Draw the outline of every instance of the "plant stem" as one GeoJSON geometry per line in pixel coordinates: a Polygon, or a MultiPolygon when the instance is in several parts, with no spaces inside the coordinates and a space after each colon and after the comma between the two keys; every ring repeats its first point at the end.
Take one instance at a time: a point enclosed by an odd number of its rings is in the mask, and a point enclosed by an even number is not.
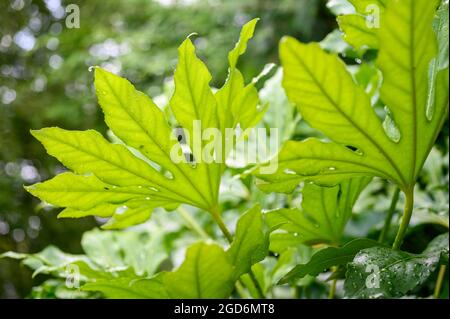
{"type": "Polygon", "coordinates": [[[328,298],[329,299],[334,299],[335,295],[336,286],[337,282],[337,279],[333,279],[333,280],[331,284],[329,293],[328,298]]]}
{"type": "Polygon", "coordinates": [[[395,212],[396,205],[398,201],[399,198],[400,188],[397,187],[394,192],[389,209],[385,221],[384,226],[381,232],[379,237],[378,242],[383,243],[388,232],[390,227],[393,216],[395,212]]]}
{"type": "Polygon", "coordinates": [[[235,285],[237,293],[238,293],[241,298],[248,299],[251,297],[246,291],[241,282],[242,281],[237,281],[235,285]]]}
{"type": "Polygon", "coordinates": [[[180,206],[179,206],[177,210],[181,216],[185,221],[189,227],[197,233],[200,237],[204,239],[209,239],[210,237],[209,236],[203,229],[195,220],[184,207],[180,206]]]}
{"type": "Polygon", "coordinates": [[[434,298],[439,300],[441,289],[445,275],[446,271],[446,265],[441,265],[440,268],[437,279],[434,292],[434,298]]]}
{"type": "Polygon", "coordinates": [[[212,209],[211,209],[210,213],[224,235],[229,243],[231,243],[233,239],[232,235],[231,234],[224,223],[220,215],[219,209],[216,207],[212,209]]]}
{"type": "Polygon", "coordinates": [[[393,245],[392,248],[396,250],[400,249],[401,246],[413,212],[414,200],[414,186],[413,186],[404,191],[405,195],[405,202],[404,211],[399,229],[398,231],[393,245]]]}
{"type": "Polygon", "coordinates": [[[248,273],[258,293],[259,297],[264,299],[266,298],[261,286],[260,285],[252,269],[250,269],[249,273],[248,273]]]}
{"type": "MultiPolygon", "coordinates": [[[[222,219],[220,215],[220,213],[218,207],[216,206],[210,210],[210,212],[213,217],[213,218],[218,225],[224,235],[229,243],[231,244],[233,240],[233,238],[231,234],[222,219]]],[[[259,284],[255,275],[251,269],[250,269],[249,273],[248,273],[258,293],[261,298],[265,298],[264,292],[259,284]]]]}

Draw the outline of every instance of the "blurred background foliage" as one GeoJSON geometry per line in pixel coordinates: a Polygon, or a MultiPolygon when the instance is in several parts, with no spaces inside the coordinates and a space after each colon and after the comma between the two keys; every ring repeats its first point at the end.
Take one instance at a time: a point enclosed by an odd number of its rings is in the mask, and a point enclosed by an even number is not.
{"type": "MultiPolygon", "coordinates": [[[[130,80],[140,90],[150,95],[161,108],[166,105],[172,89],[172,76],[177,60],[177,47],[189,34],[196,32],[194,39],[198,55],[205,61],[213,76],[212,86],[221,87],[227,75],[227,53],[233,46],[244,23],[255,17],[261,18],[247,52],[241,59],[239,67],[247,81],[257,75],[267,63],[278,63],[278,42],[283,35],[291,35],[303,41],[319,41],[326,50],[340,54],[357,82],[372,96],[375,109],[383,116],[383,106],[378,100],[378,88],[382,77],[372,63],[377,52],[357,52],[345,43],[335,21],[335,16],[348,10],[345,0],[80,0],[64,1],[58,0],[1,0],[0,5],[0,252],[41,253],[30,258],[24,265],[13,259],[0,259],[0,298],[38,297],[99,297],[88,294],[75,295],[64,287],[63,281],[45,276],[54,273],[54,266],[74,256],[65,254],[83,254],[106,273],[129,264],[121,247],[136,248],[126,250],[133,256],[138,244],[153,246],[158,252],[158,269],[169,269],[181,263],[187,245],[207,236],[221,239],[220,232],[208,215],[186,206],[169,215],[162,211],[156,211],[150,222],[134,229],[134,234],[95,231],[104,220],[92,218],[57,220],[57,210],[41,203],[23,190],[23,186],[47,179],[64,170],[29,133],[30,129],[52,126],[80,130],[93,128],[106,135],[107,130],[95,97],[90,66],[99,65],[130,80]],[[67,29],[65,7],[73,2],[80,7],[80,28],[67,29]],[[112,257],[119,256],[106,264],[102,258],[112,257]],[[41,275],[32,278],[32,271],[38,271],[41,275]],[[202,230],[192,223],[193,219],[202,226],[202,230]],[[368,62],[361,67],[361,60],[368,62]],[[47,263],[36,262],[36,258],[47,263]]],[[[405,244],[405,250],[419,253],[429,241],[448,227],[448,120],[435,148],[430,156],[416,190],[416,211],[405,244]]],[[[260,193],[249,176],[240,180],[232,176],[245,170],[238,167],[226,172],[220,189],[223,218],[232,231],[239,215],[256,202],[266,209],[298,206],[301,200],[298,192],[289,195],[260,193]]],[[[261,126],[281,128],[280,143],[289,138],[297,139],[320,134],[307,126],[288,103],[281,86],[281,69],[273,71],[260,86],[261,104],[270,104],[261,126]]],[[[361,237],[378,238],[394,189],[385,181],[375,180],[363,193],[355,208],[355,213],[345,232],[346,239],[361,237]]],[[[308,261],[313,249],[307,246],[291,247],[287,244],[257,265],[256,273],[266,289],[270,289],[294,264],[308,261]]],[[[297,283],[297,288],[276,287],[271,297],[326,297],[327,289],[322,280],[306,277],[297,283]]],[[[387,235],[390,240],[396,235],[394,226],[387,235]]],[[[424,287],[423,295],[428,296],[432,287],[424,287]]],[[[402,197],[397,205],[399,212],[403,204],[402,197]]],[[[152,260],[153,256],[144,256],[144,261],[152,260]]],[[[138,273],[139,264],[131,267],[138,273]]],[[[448,285],[443,288],[448,297],[448,285]]],[[[343,291],[338,287],[337,296],[343,291]]]]}

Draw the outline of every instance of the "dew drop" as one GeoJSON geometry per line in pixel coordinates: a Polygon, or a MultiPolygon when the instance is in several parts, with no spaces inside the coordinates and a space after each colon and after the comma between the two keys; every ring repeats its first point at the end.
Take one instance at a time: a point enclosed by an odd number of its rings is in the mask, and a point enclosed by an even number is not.
{"type": "Polygon", "coordinates": [[[95,66],[89,66],[88,70],[89,72],[93,72],[93,71],[95,68],[95,66]]]}
{"type": "Polygon", "coordinates": [[[169,179],[173,179],[174,178],[173,174],[169,171],[166,170],[163,174],[165,177],[169,179]]]}
{"type": "Polygon", "coordinates": [[[148,187],[149,189],[155,192],[159,192],[159,190],[157,188],[153,187],[148,187]]]}
{"type": "Polygon", "coordinates": [[[140,185],[137,187],[140,189],[144,188],[140,185]]]}
{"type": "Polygon", "coordinates": [[[300,234],[297,233],[294,233],[293,236],[296,237],[300,234]]]}
{"type": "Polygon", "coordinates": [[[150,197],[145,197],[145,200],[150,200],[150,197]]]}
{"type": "Polygon", "coordinates": [[[330,171],[334,171],[337,169],[334,167],[329,167],[328,170],[330,171]]]}
{"type": "Polygon", "coordinates": [[[292,170],[288,169],[285,169],[284,172],[285,174],[292,175],[296,175],[296,172],[292,170]]]}
{"type": "Polygon", "coordinates": [[[120,206],[115,210],[115,214],[121,215],[125,213],[128,209],[128,207],[126,206],[120,206]]]}

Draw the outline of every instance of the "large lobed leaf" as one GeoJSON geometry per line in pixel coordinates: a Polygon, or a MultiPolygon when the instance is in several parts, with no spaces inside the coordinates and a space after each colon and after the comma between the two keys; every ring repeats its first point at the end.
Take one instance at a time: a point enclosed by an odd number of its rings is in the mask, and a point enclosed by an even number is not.
{"type": "MultiPolygon", "coordinates": [[[[53,205],[67,208],[58,216],[76,218],[91,215],[111,218],[104,228],[122,228],[146,221],[157,206],[172,210],[182,203],[210,211],[217,207],[220,179],[224,168],[225,144],[215,159],[222,162],[204,162],[199,147],[206,143],[201,140],[202,131],[196,132],[197,138],[188,138],[187,145],[192,153],[186,152],[169,126],[166,116],[149,97],[134,88],[130,82],[100,68],[95,67],[95,88],[107,125],[122,144],[112,144],[96,131],[69,131],[54,127],[32,131],[33,135],[44,145],[48,153],[55,157],[74,173],[63,173],[48,181],[25,187],[30,193],[53,205]],[[178,164],[173,158],[182,159],[178,164]]],[[[253,34],[257,18],[243,26],[239,41],[229,55],[230,73],[225,86],[214,95],[209,85],[211,76],[206,66],[195,54],[195,48],[188,37],[179,48],[179,60],[175,75],[175,92],[170,101],[170,107],[178,123],[185,131],[185,135],[192,137],[195,129],[194,121],[201,121],[201,128],[219,128],[224,137],[225,128],[248,127],[254,125],[260,118],[262,113],[257,109],[258,96],[253,82],[245,86],[242,76],[236,66],[239,56],[245,52],[247,43],[253,34]]]]}
{"type": "Polygon", "coordinates": [[[379,40],[379,52],[377,63],[383,74],[383,83],[381,89],[381,98],[387,105],[390,113],[383,126],[371,105],[369,97],[353,80],[342,61],[336,56],[325,52],[315,43],[303,44],[292,38],[284,38],[280,46],[280,53],[284,71],[283,85],[290,100],[296,104],[304,119],[312,126],[321,131],[333,141],[325,142],[313,138],[298,142],[287,142],[279,154],[279,167],[277,173],[270,175],[259,174],[262,190],[287,192],[292,191],[300,181],[304,180],[327,184],[336,184],[345,177],[358,176],[377,176],[391,180],[403,190],[408,190],[414,185],[421,168],[444,122],[448,109],[448,67],[438,72],[433,106],[427,108],[428,76],[430,62],[437,54],[436,36],[433,31],[432,24],[438,1],[418,0],[388,1],[380,28],[376,33],[379,40]]]}

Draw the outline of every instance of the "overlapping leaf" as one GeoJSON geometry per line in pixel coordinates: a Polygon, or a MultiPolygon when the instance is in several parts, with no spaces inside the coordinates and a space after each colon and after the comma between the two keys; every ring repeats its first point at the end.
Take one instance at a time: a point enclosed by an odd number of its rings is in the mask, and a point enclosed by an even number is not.
{"type": "Polygon", "coordinates": [[[232,264],[235,268],[234,273],[236,278],[250,271],[252,265],[262,260],[267,256],[268,252],[269,238],[268,239],[269,232],[265,223],[264,217],[258,204],[241,216],[237,224],[235,237],[227,253],[232,264]]]}
{"type": "Polygon", "coordinates": [[[352,214],[353,206],[357,199],[360,193],[369,182],[371,178],[357,178],[344,181],[338,185],[331,187],[322,187],[312,184],[305,185],[302,191],[302,208],[290,208],[280,209],[267,213],[267,222],[272,229],[278,229],[284,232],[276,232],[271,234],[271,246],[280,246],[277,242],[287,244],[292,243],[298,244],[305,243],[314,244],[318,243],[339,244],[345,226],[352,214]]]}
{"type": "Polygon", "coordinates": [[[372,107],[368,95],[356,85],[342,62],[337,56],[326,53],[315,43],[303,44],[291,38],[286,38],[281,42],[280,52],[284,70],[284,87],[290,100],[296,104],[303,117],[309,124],[329,137],[333,142],[325,142],[315,139],[286,143],[279,155],[279,170],[273,175],[258,175],[264,182],[261,186],[262,190],[290,192],[302,179],[334,185],[344,178],[361,175],[382,177],[391,180],[405,191],[414,185],[420,170],[442,126],[448,110],[448,67],[440,71],[437,76],[434,105],[427,110],[428,72],[430,60],[437,55],[436,37],[431,24],[439,1],[410,0],[388,2],[377,36],[379,40],[379,53],[377,64],[383,74],[383,83],[381,89],[381,98],[390,110],[388,121],[383,126],[372,107]]]}
{"type": "Polygon", "coordinates": [[[108,283],[109,287],[119,282],[123,285],[121,289],[123,298],[128,296],[126,288],[123,284],[138,281],[152,276],[164,260],[168,258],[168,253],[162,242],[162,233],[153,231],[150,235],[148,230],[116,232],[94,230],[84,233],[82,240],[82,245],[85,255],[76,255],[65,253],[53,246],[49,246],[39,253],[33,254],[21,254],[10,252],[0,255],[0,258],[11,258],[23,260],[23,264],[33,270],[33,276],[44,274],[67,280],[76,280],[73,287],[78,288],[87,284],[94,284],[108,283]]]}
{"type": "Polygon", "coordinates": [[[189,247],[187,251],[185,260],[179,268],[172,272],[162,272],[151,278],[120,278],[117,280],[100,280],[83,286],[83,290],[94,291],[99,291],[111,298],[181,298],[185,299],[202,298],[227,298],[231,293],[234,286],[233,267],[228,259],[227,255],[221,247],[215,244],[209,244],[200,242],[189,247]]]}
{"type": "Polygon", "coordinates": [[[295,279],[302,278],[308,275],[317,276],[317,275],[333,266],[345,265],[349,262],[353,260],[354,256],[360,251],[367,248],[372,247],[381,246],[378,242],[368,239],[363,238],[354,240],[341,247],[330,247],[317,251],[308,262],[304,264],[300,264],[295,267],[281,279],[280,283],[285,283],[295,279]]]}

